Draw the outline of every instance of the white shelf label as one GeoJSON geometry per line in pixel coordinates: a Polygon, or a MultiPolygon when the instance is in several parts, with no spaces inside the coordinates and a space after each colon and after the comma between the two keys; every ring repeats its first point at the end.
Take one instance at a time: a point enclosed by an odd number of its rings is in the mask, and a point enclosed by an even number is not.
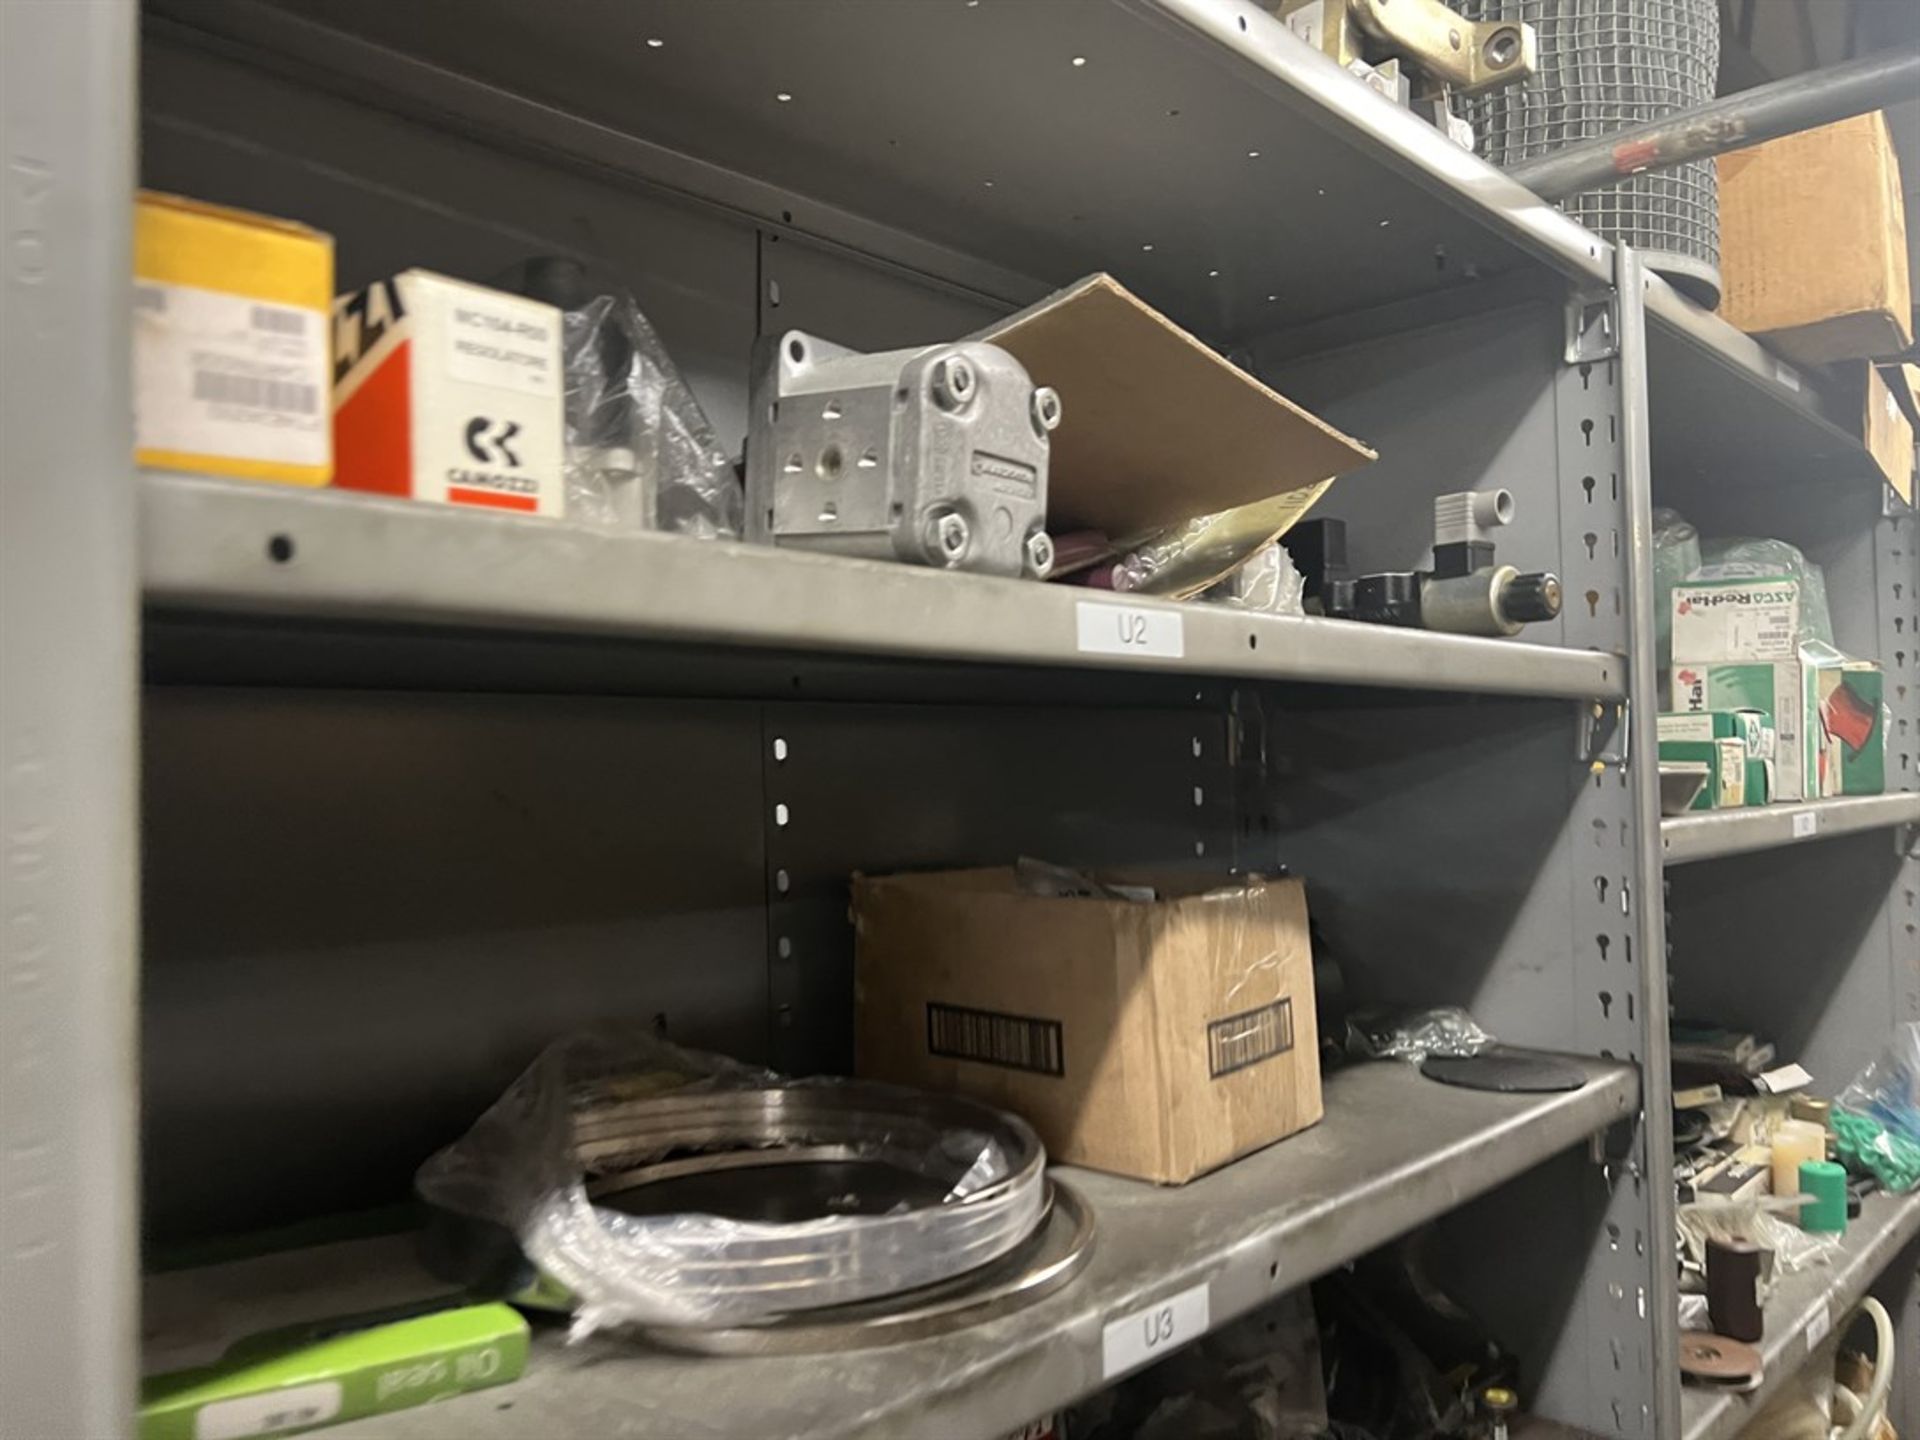
{"type": "Polygon", "coordinates": [[[1209,1324],[1209,1287],[1203,1283],[1108,1323],[1103,1332],[1103,1379],[1109,1380],[1147,1364],[1204,1334],[1209,1324]]]}
{"type": "Polygon", "coordinates": [[[1084,653],[1181,658],[1184,654],[1183,616],[1177,611],[1136,607],[1110,603],[1082,601],[1077,603],[1077,649],[1084,653]]]}
{"type": "Polygon", "coordinates": [[[1811,810],[1801,810],[1793,814],[1791,821],[1792,836],[1796,839],[1811,837],[1817,833],[1819,819],[1818,812],[1811,810]]]}
{"type": "Polygon", "coordinates": [[[321,1425],[338,1416],[343,1408],[343,1389],[338,1381],[321,1381],[205,1404],[194,1414],[194,1440],[243,1440],[321,1425]]]}
{"type": "Polygon", "coordinates": [[[1806,1331],[1808,1352],[1813,1352],[1827,1336],[1831,1329],[1831,1316],[1827,1302],[1822,1300],[1816,1306],[1809,1320],[1806,1331]]]}

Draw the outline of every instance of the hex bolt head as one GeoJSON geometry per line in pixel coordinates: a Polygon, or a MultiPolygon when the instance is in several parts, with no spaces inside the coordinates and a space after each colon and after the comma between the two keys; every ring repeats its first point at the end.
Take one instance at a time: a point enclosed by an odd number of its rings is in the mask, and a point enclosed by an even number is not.
{"type": "Polygon", "coordinates": [[[1039,386],[1033,390],[1031,402],[1032,418],[1038,433],[1044,437],[1059,425],[1062,415],[1060,396],[1051,387],[1039,386]]]}
{"type": "Polygon", "coordinates": [[[948,567],[956,566],[964,557],[970,544],[971,530],[965,518],[956,512],[947,511],[928,518],[924,535],[924,544],[931,563],[948,567]]]}
{"type": "Polygon", "coordinates": [[[934,398],[941,408],[951,411],[962,409],[971,401],[976,389],[977,379],[972,365],[961,355],[951,354],[941,358],[935,365],[932,378],[934,398]]]}
{"type": "Polygon", "coordinates": [[[1044,531],[1036,530],[1026,537],[1024,548],[1028,573],[1037,579],[1045,580],[1052,570],[1055,559],[1055,550],[1050,538],[1044,531]]]}

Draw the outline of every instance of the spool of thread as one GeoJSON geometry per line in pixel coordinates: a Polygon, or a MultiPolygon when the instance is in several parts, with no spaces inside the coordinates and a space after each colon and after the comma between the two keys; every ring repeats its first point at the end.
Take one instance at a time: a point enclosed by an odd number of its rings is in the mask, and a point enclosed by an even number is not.
{"type": "Polygon", "coordinates": [[[1808,1161],[1824,1161],[1826,1157],[1826,1130],[1807,1121],[1789,1120],[1782,1123],[1776,1131],[1771,1144],[1772,1158],[1772,1190],[1776,1196],[1791,1196],[1800,1193],[1799,1173],[1801,1165],[1808,1161]]]}
{"type": "Polygon", "coordinates": [[[1847,1222],[1847,1201],[1846,1172],[1841,1165],[1823,1160],[1808,1160],[1800,1166],[1799,1183],[1801,1192],[1812,1197],[1800,1210],[1800,1222],[1803,1229],[1811,1233],[1844,1234],[1847,1222]]]}
{"type": "Polygon", "coordinates": [[[1706,1252],[1706,1278],[1709,1316],[1715,1332],[1730,1339],[1752,1343],[1762,1339],[1764,1324],[1758,1293],[1763,1248],[1746,1241],[1709,1239],[1706,1252]]]}

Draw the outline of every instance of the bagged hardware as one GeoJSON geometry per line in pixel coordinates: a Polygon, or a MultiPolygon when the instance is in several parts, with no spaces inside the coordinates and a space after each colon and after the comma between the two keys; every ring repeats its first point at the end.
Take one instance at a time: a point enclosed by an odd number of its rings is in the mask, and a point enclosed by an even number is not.
{"type": "Polygon", "coordinates": [[[634,297],[614,282],[590,275],[578,261],[544,256],[527,262],[513,276],[514,287],[563,311],[566,437],[566,504],[569,517],[616,529],[659,529],[703,539],[738,539],[744,526],[742,486],[707,417],[634,297]]]}
{"type": "Polygon", "coordinates": [[[1831,1118],[1842,1162],[1851,1170],[1872,1174],[1891,1192],[1903,1193],[1920,1185],[1920,1021],[1902,1024],[1881,1056],[1860,1071],[1835,1100],[1831,1118]]]}
{"type": "MultiPolygon", "coordinates": [[[[511,1231],[528,1261],[573,1304],[575,1339],[609,1324],[714,1327],[754,1324],[782,1312],[875,1298],[950,1278],[1002,1256],[1030,1234],[1043,1215],[1045,1154],[1029,1128],[1014,1118],[956,1098],[833,1079],[788,1081],[722,1057],[681,1049],[640,1028],[607,1024],[551,1045],[462,1138],[430,1159],[416,1177],[421,1196],[444,1211],[511,1231]],[[714,1211],[727,1174],[782,1162],[801,1165],[858,1162],[884,1168],[906,1202],[870,1201],[855,1193],[828,1197],[829,1215],[793,1220],[738,1219],[656,1199],[687,1196],[689,1174],[714,1211]],[[624,1212],[611,1201],[640,1195],[624,1212]]],[[[753,1203],[757,1179],[749,1175],[731,1188],[734,1196],[753,1203]]]]}

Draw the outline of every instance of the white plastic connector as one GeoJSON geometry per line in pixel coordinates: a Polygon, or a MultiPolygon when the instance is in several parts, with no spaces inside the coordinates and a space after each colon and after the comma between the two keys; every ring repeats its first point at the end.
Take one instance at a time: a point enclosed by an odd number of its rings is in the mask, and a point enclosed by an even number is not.
{"type": "Polygon", "coordinates": [[[1510,523],[1514,513],[1514,502],[1510,491],[1503,488],[1463,492],[1454,492],[1437,497],[1434,503],[1434,537],[1436,546],[1484,539],[1487,532],[1510,523]]]}

